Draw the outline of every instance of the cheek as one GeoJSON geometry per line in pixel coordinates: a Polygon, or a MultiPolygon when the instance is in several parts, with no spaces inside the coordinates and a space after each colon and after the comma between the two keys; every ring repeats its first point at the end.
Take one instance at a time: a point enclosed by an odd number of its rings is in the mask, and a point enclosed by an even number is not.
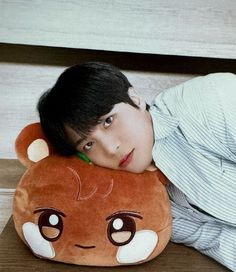
{"type": "Polygon", "coordinates": [[[93,153],[90,157],[88,154],[88,156],[95,165],[112,169],[118,169],[118,165],[116,160],[112,159],[106,154],[105,153],[102,148],[96,148],[96,151],[94,148],[93,153]]]}
{"type": "Polygon", "coordinates": [[[122,139],[122,142],[131,143],[132,145],[132,143],[138,146],[146,148],[153,144],[152,136],[152,132],[149,127],[147,123],[146,124],[144,120],[140,120],[140,122],[136,120],[127,124],[126,125],[126,126],[119,130],[119,134],[122,139]]]}
{"type": "Polygon", "coordinates": [[[138,262],[144,261],[152,254],[156,247],[158,243],[158,237],[157,233],[151,230],[143,230],[136,232],[136,233],[134,237],[129,244],[122,246],[119,247],[116,257],[118,262],[121,264],[134,264],[138,262]]]}
{"type": "Polygon", "coordinates": [[[43,238],[39,230],[39,226],[31,222],[26,222],[22,227],[23,234],[26,241],[31,249],[35,254],[45,258],[47,258],[51,259],[55,257],[55,252],[51,242],[48,241],[43,238]]]}
{"type": "Polygon", "coordinates": [[[104,156],[100,150],[100,153],[97,149],[94,153],[93,151],[93,155],[89,156],[90,159],[95,165],[103,167],[109,167],[109,162],[110,162],[112,161],[106,160],[108,159],[104,156]]]}

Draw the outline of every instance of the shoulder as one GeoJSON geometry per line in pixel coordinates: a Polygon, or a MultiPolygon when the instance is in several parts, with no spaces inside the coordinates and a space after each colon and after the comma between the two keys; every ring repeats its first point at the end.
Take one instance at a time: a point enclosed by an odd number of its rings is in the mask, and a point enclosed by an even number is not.
{"type": "Polygon", "coordinates": [[[229,89],[236,89],[236,75],[232,73],[212,73],[207,75],[195,77],[187,81],[165,90],[155,98],[158,99],[169,99],[169,100],[178,98],[178,96],[183,99],[186,103],[201,96],[207,96],[211,95],[216,93],[214,92],[223,92],[229,89]]]}
{"type": "Polygon", "coordinates": [[[196,77],[181,84],[173,88],[175,92],[178,92],[181,96],[182,100],[187,104],[192,104],[199,100],[206,99],[211,99],[204,102],[209,103],[220,93],[226,95],[229,91],[236,90],[236,75],[231,73],[213,73],[203,76],[196,77]]]}
{"type": "Polygon", "coordinates": [[[183,84],[184,94],[184,98],[186,99],[192,95],[196,94],[198,97],[207,98],[212,96],[214,97],[220,93],[226,95],[228,91],[236,90],[236,75],[231,73],[213,73],[207,75],[194,78],[184,83],[183,84]]]}
{"type": "Polygon", "coordinates": [[[221,97],[225,95],[225,99],[230,99],[229,95],[234,88],[236,91],[236,75],[229,73],[213,73],[205,76],[197,77],[191,80],[184,83],[182,93],[182,102],[190,114],[195,116],[198,120],[202,120],[206,121],[210,115],[221,115],[222,107],[222,101],[221,97]]]}
{"type": "Polygon", "coordinates": [[[165,112],[168,112],[177,117],[184,116],[189,114],[196,119],[202,123],[206,124],[206,119],[208,115],[215,111],[220,113],[219,108],[221,111],[222,97],[226,100],[233,99],[229,97],[233,95],[236,97],[236,75],[231,73],[214,73],[203,76],[199,76],[164,91],[155,98],[154,103],[165,112]]]}

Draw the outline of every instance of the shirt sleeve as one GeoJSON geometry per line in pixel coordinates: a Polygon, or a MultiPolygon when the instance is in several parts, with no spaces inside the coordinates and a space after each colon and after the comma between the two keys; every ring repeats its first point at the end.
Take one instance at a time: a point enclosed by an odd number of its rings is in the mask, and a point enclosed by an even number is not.
{"type": "Polygon", "coordinates": [[[202,222],[197,220],[189,220],[185,218],[177,217],[173,217],[173,230],[172,234],[171,241],[177,243],[182,243],[188,246],[193,247],[202,253],[214,259],[223,265],[227,267],[233,271],[236,271],[236,227],[218,222],[210,221],[206,222],[202,222]]]}

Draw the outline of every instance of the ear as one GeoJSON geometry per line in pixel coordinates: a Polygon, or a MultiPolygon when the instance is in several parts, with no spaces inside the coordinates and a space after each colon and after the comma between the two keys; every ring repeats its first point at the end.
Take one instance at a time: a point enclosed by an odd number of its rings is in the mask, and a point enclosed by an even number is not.
{"type": "Polygon", "coordinates": [[[132,101],[143,111],[147,110],[146,109],[146,103],[144,99],[140,97],[133,87],[129,87],[128,92],[128,94],[132,101]]]}
{"type": "Polygon", "coordinates": [[[48,156],[53,153],[55,153],[55,151],[52,145],[50,144],[42,130],[40,123],[34,123],[25,127],[20,133],[16,139],[15,144],[15,152],[16,150],[17,157],[22,164],[28,168],[37,162],[48,156]]]}

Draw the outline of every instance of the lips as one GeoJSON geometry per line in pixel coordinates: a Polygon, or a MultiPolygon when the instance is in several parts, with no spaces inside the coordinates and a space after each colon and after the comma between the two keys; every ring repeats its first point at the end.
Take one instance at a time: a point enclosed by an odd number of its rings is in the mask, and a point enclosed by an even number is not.
{"type": "Polygon", "coordinates": [[[127,167],[130,162],[132,161],[134,149],[131,151],[131,152],[124,156],[124,158],[120,161],[119,166],[119,167],[123,168],[127,167]]]}

